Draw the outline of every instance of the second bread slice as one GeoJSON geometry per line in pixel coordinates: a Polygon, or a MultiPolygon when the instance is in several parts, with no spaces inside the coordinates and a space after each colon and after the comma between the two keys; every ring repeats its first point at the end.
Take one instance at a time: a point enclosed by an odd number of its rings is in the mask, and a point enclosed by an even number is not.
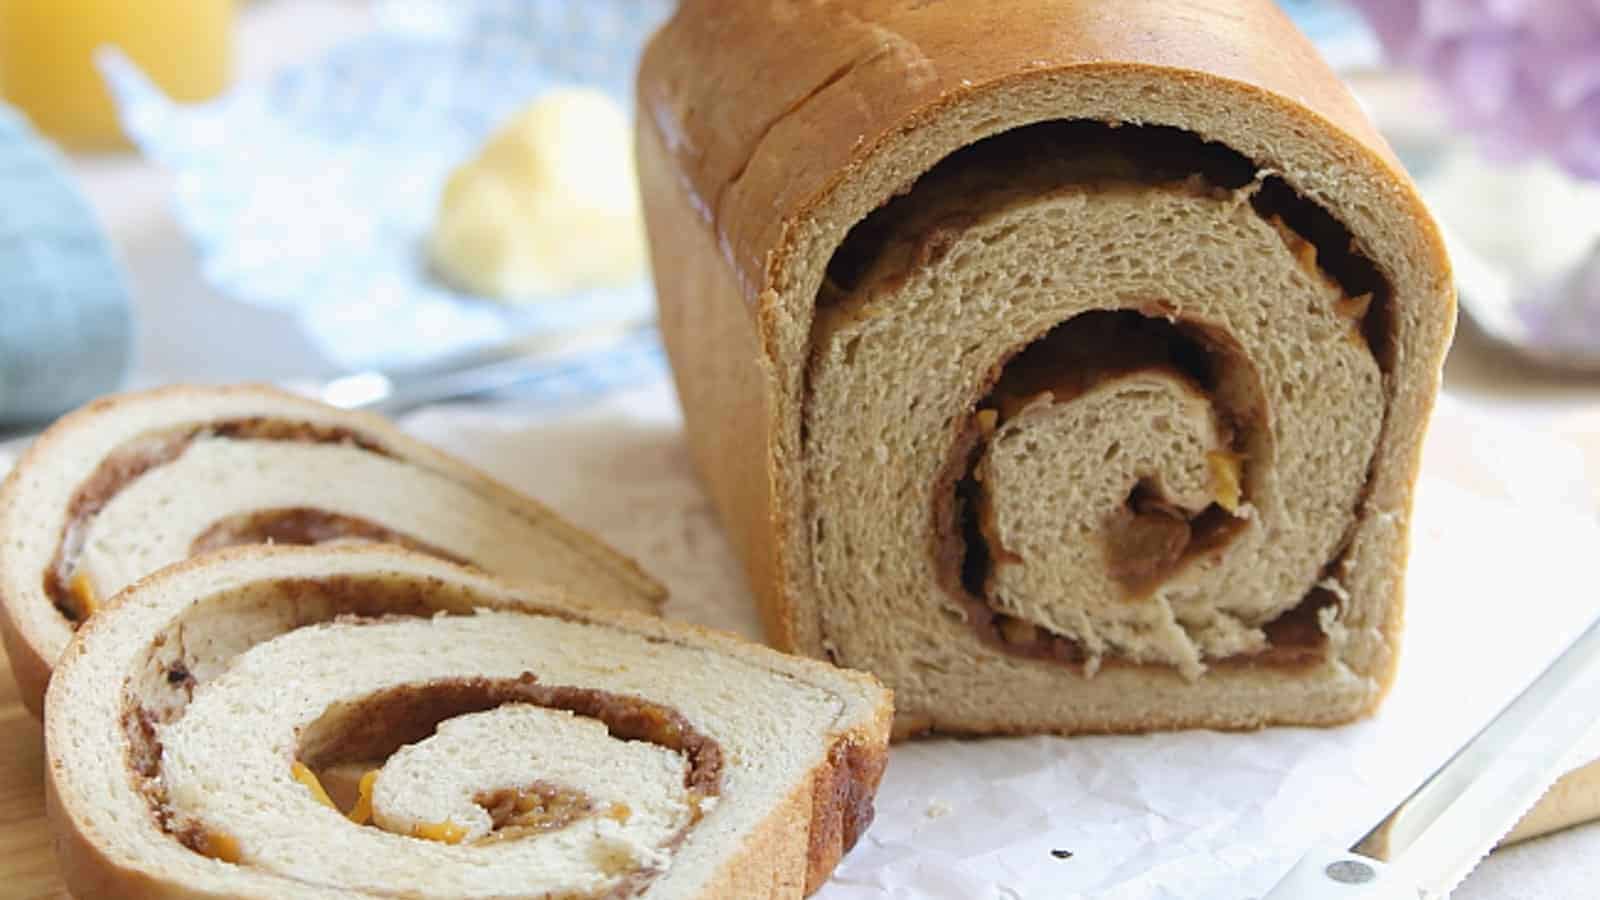
{"type": "Polygon", "coordinates": [[[654,611],[665,591],[631,562],[539,504],[404,433],[380,417],[345,411],[271,388],[245,386],[226,388],[177,387],[107,398],[62,419],[37,441],[0,488],[0,628],[24,702],[37,714],[50,669],[75,629],[117,591],[152,571],[202,552],[237,545],[378,541],[396,544],[516,580],[566,585],[598,605],[654,611]]]}
{"type": "Polygon", "coordinates": [[[167,568],[136,585],[77,634],[49,688],[46,719],[51,815],[63,872],[76,896],[105,898],[523,897],[798,898],[821,884],[871,820],[891,719],[889,694],[872,678],[649,616],[570,605],[555,589],[509,585],[479,573],[392,547],[237,548],[167,568]],[[364,771],[356,802],[342,809],[324,793],[317,774],[352,762],[364,771]]]}

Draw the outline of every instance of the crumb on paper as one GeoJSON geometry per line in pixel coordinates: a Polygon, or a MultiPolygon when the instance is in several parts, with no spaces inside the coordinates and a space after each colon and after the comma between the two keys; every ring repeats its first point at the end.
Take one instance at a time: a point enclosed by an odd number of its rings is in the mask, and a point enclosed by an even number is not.
{"type": "Polygon", "coordinates": [[[939,799],[929,799],[924,815],[929,819],[937,819],[942,818],[951,814],[953,810],[949,803],[939,799]]]}

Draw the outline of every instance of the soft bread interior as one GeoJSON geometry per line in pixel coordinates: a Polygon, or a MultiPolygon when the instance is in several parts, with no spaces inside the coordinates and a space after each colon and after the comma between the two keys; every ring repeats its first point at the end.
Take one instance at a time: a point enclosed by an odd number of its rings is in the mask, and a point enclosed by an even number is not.
{"type": "Polygon", "coordinates": [[[810,844],[765,846],[774,830],[827,831],[828,822],[778,822],[802,809],[811,817],[814,792],[830,793],[840,747],[881,748],[888,728],[886,694],[866,678],[654,619],[579,611],[551,593],[518,589],[431,558],[385,548],[242,549],[177,566],[139,584],[81,632],[51,686],[46,719],[57,827],[67,833],[68,875],[81,865],[83,885],[145,881],[169,886],[174,896],[493,896],[598,895],[627,883],[651,897],[697,897],[729,879],[733,861],[756,845],[772,855],[765,879],[804,885],[810,844]],[[536,788],[541,784],[583,793],[590,809],[558,827],[497,840],[466,840],[483,821],[457,820],[463,795],[536,788]],[[315,767],[371,757],[387,736],[383,724],[411,737],[381,768],[372,799],[381,826],[358,825],[322,803],[293,772],[296,761],[315,767]],[[594,710],[595,695],[641,698],[644,720],[667,723],[640,747],[616,737],[641,724],[594,710]],[[712,792],[685,770],[705,771],[706,748],[682,740],[700,734],[720,751],[720,781],[712,792]],[[535,706],[492,702],[494,684],[522,686],[535,706]],[[443,813],[443,822],[419,822],[433,839],[391,831],[443,813]],[[439,696],[455,697],[429,712],[408,701],[439,696]],[[642,779],[640,793],[613,796],[642,779]],[[463,712],[428,721],[446,707],[463,712]],[[204,855],[219,846],[226,862],[204,855]],[[435,830],[448,821],[464,833],[435,830]]]}
{"type": "Polygon", "coordinates": [[[1364,336],[1343,284],[1318,263],[1316,248],[1258,202],[1260,179],[1229,187],[1199,173],[1169,177],[1116,148],[1137,145],[1139,129],[1124,128],[1114,142],[1047,132],[1008,136],[1006,147],[974,150],[923,179],[907,198],[883,210],[886,238],[857,284],[829,286],[818,314],[806,425],[814,575],[827,633],[840,660],[914,679],[918,671],[948,670],[962,656],[1010,670],[1041,667],[975,646],[966,608],[950,597],[930,616],[928,587],[951,581],[930,510],[952,486],[944,473],[960,427],[996,385],[995,366],[1038,341],[1063,378],[1138,333],[1078,326],[1110,311],[1127,318],[1173,323],[1220,337],[1204,390],[1176,371],[1107,372],[1079,396],[1060,387],[1014,401],[1033,404],[1031,415],[1011,415],[987,443],[975,471],[998,541],[985,587],[1000,610],[1081,644],[1094,669],[1102,660],[1166,666],[1194,680],[1208,665],[1264,646],[1266,625],[1297,607],[1321,584],[1338,592],[1336,565],[1360,508],[1386,410],[1380,363],[1364,336]],[[1215,500],[1211,455],[1235,451],[1247,462],[1229,539],[1145,588],[1118,582],[1116,556],[1150,552],[1115,519],[1143,484],[1171,518],[1198,514],[1215,500]],[[894,629],[861,627],[868,617],[902,623],[894,629]]]}

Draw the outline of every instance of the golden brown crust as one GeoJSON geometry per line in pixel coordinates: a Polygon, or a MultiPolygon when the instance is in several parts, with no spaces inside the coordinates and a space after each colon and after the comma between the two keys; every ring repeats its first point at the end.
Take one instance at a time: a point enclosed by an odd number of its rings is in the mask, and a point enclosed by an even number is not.
{"type": "MultiPolygon", "coordinates": [[[[1416,341],[1401,394],[1391,412],[1403,425],[1382,440],[1385,468],[1369,499],[1372,508],[1402,512],[1391,529],[1359,540],[1360,568],[1398,583],[1408,539],[1405,514],[1419,465],[1421,426],[1429,414],[1454,316],[1450,272],[1440,237],[1394,155],[1311,45],[1270,0],[1127,0],[1002,0],[981,4],[909,0],[759,0],[686,0],[648,49],[639,76],[639,159],[663,328],[696,459],[759,598],[770,641],[783,648],[831,657],[815,603],[800,456],[809,331],[820,270],[815,254],[837,244],[865,214],[911,184],[947,153],[1008,128],[1052,118],[1082,117],[1177,127],[1226,144],[1260,165],[1274,165],[1268,145],[1279,137],[1293,145],[1301,169],[1280,173],[1295,191],[1328,207],[1363,242],[1401,221],[1382,265],[1402,260],[1416,272],[1406,303],[1416,341]]],[[[1401,617],[1398,586],[1375,614],[1347,623],[1363,644],[1353,668],[1380,698],[1392,683],[1401,617]]],[[[900,733],[938,725],[962,731],[1049,729],[970,719],[950,723],[916,710],[900,733]]],[[[1249,728],[1263,723],[1237,713],[1219,721],[1182,716],[1139,724],[1141,728],[1204,725],[1249,728]]],[[[1377,700],[1344,707],[1317,723],[1348,720],[1369,711],[1377,700]]]]}
{"type": "Polygon", "coordinates": [[[947,737],[1024,736],[1043,734],[1059,734],[1065,736],[1112,736],[1195,729],[1232,733],[1253,732],[1272,726],[1331,727],[1355,722],[1368,715],[1373,709],[1326,711],[1306,707],[1298,717],[1275,716],[1270,719],[1263,715],[1243,716],[1226,713],[1197,713],[1191,710],[1176,711],[1172,714],[1130,720],[1124,717],[1101,721],[1078,720],[1071,724],[1053,728],[1033,722],[1018,723],[1014,718],[968,718],[955,725],[928,717],[905,717],[896,719],[891,740],[898,742],[937,735],[947,737]]]}
{"type": "Polygon", "coordinates": [[[887,763],[887,748],[881,743],[863,744],[847,738],[836,742],[830,751],[826,763],[815,775],[807,858],[806,895],[816,891],[828,879],[842,857],[849,851],[871,823],[874,815],[873,799],[887,763]]]}
{"type": "Polygon", "coordinates": [[[801,218],[888,134],[910,129],[1007,81],[1081,69],[1146,70],[1158,76],[1230,82],[1263,101],[1292,102],[1310,126],[1335,130],[1361,144],[1376,160],[1398,172],[1400,165],[1345,87],[1321,61],[1316,49],[1269,0],[1190,0],[1177,10],[1169,0],[995,0],[981,4],[911,0],[744,2],[687,0],[646,52],[641,71],[641,113],[665,137],[672,164],[715,229],[751,301],[770,275],[785,227],[801,218]],[[827,40],[796,41],[794,34],[827,35],[827,40]]]}
{"type": "Polygon", "coordinates": [[[892,706],[880,707],[876,720],[865,726],[836,736],[827,758],[745,841],[739,853],[725,865],[703,895],[714,900],[761,898],[776,900],[808,896],[820,888],[872,820],[872,799],[888,761],[888,743],[893,715],[892,706]]]}
{"type": "MultiPolygon", "coordinates": [[[[748,580],[757,593],[768,640],[781,650],[815,652],[795,634],[796,615],[786,594],[780,590],[778,550],[770,505],[774,490],[767,464],[772,455],[771,434],[762,424],[773,420],[766,388],[772,374],[760,353],[755,320],[748,314],[740,292],[714,243],[713,233],[703,227],[683,190],[646,190],[642,198],[648,219],[661,225],[651,231],[652,268],[659,283],[675,286],[670,296],[664,292],[659,321],[687,422],[686,433],[696,466],[723,517],[726,532],[744,564],[748,580]]],[[[676,184],[673,164],[656,130],[642,127],[637,130],[639,164],[645,184],[676,184]]]]}

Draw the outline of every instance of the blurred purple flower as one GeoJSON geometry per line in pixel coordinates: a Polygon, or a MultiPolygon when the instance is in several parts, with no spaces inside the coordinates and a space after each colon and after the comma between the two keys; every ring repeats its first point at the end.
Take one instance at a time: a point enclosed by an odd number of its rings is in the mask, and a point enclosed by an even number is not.
{"type": "Polygon", "coordinates": [[[1389,54],[1398,61],[1420,67],[1432,81],[1458,124],[1480,135],[1487,153],[1503,158],[1545,153],[1579,177],[1600,179],[1600,0],[1350,0],[1370,21],[1389,54]]]}

